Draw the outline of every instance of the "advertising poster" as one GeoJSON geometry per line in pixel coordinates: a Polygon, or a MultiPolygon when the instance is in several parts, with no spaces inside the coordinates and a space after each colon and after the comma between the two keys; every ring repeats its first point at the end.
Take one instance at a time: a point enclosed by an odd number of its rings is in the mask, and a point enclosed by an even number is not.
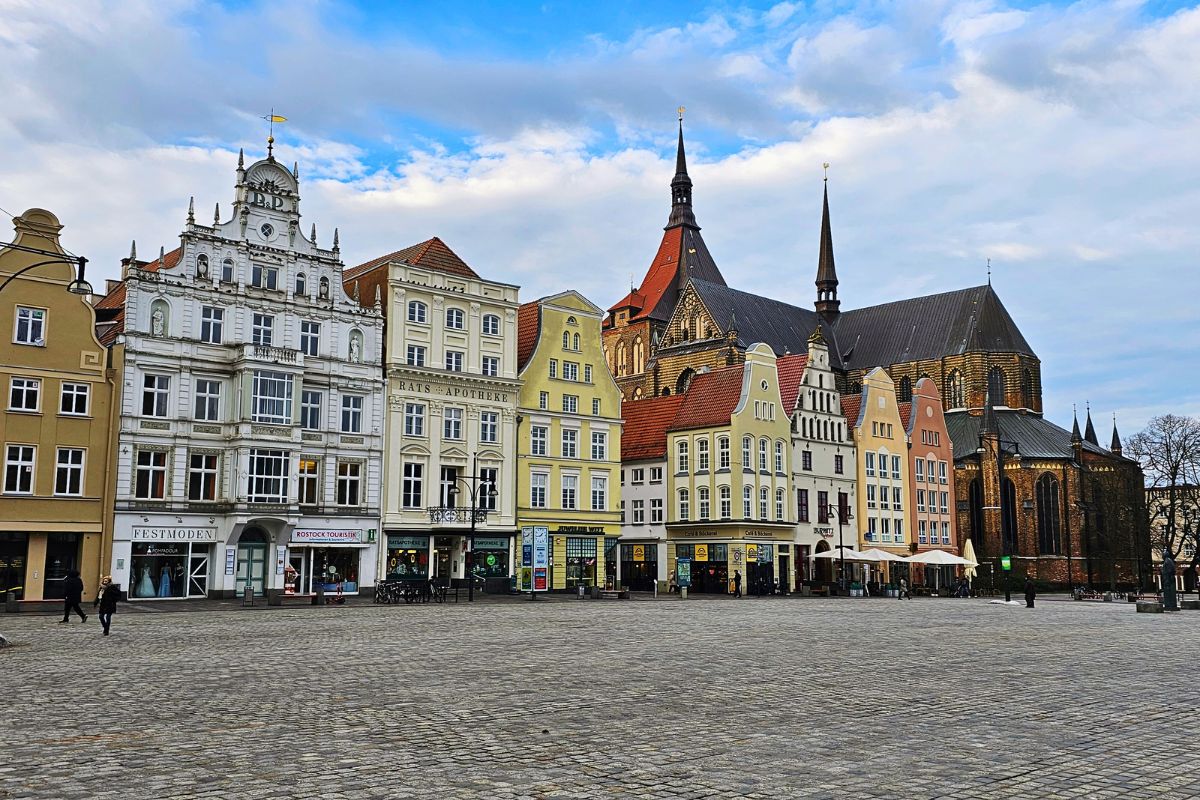
{"type": "Polygon", "coordinates": [[[548,591],[549,557],[549,527],[537,526],[533,530],[533,591],[548,591]]]}

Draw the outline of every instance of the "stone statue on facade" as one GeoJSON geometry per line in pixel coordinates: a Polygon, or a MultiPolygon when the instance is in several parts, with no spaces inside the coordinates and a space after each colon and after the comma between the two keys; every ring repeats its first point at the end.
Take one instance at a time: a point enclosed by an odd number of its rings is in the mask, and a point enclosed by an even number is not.
{"type": "Polygon", "coordinates": [[[353,363],[359,363],[361,359],[361,346],[358,337],[353,337],[350,339],[349,350],[349,360],[353,363]]]}
{"type": "Polygon", "coordinates": [[[161,309],[155,309],[152,313],[152,334],[157,337],[160,337],[164,335],[165,325],[165,318],[161,309]]]}
{"type": "Polygon", "coordinates": [[[1177,600],[1176,581],[1176,566],[1170,552],[1164,549],[1163,558],[1160,573],[1163,601],[1163,610],[1168,611],[1179,611],[1177,600]]]}

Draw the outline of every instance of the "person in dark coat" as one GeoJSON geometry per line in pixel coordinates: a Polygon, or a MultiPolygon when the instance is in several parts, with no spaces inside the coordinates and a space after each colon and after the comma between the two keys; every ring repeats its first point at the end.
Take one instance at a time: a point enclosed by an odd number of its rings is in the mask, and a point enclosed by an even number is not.
{"type": "Polygon", "coordinates": [[[99,607],[99,618],[103,627],[103,636],[109,636],[112,617],[115,612],[117,603],[120,599],[121,592],[118,584],[113,583],[111,576],[105,576],[101,582],[98,593],[93,605],[99,607]]]}
{"type": "Polygon", "coordinates": [[[79,615],[82,622],[86,622],[87,616],[81,609],[79,605],[82,599],[84,588],[83,582],[78,571],[73,570],[68,573],[64,583],[64,615],[60,623],[69,623],[72,610],[79,615]]]}
{"type": "Polygon", "coordinates": [[[735,570],[734,583],[734,597],[739,599],[742,595],[741,590],[742,577],[739,571],[735,570]]]}
{"type": "Polygon", "coordinates": [[[1036,592],[1032,579],[1027,578],[1025,583],[1024,594],[1027,608],[1034,608],[1034,603],[1036,592]]]}

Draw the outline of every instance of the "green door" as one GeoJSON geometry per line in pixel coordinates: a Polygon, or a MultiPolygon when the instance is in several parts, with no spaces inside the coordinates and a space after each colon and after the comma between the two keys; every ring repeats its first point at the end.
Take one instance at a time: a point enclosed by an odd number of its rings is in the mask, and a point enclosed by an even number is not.
{"type": "Polygon", "coordinates": [[[266,543],[250,542],[244,542],[238,544],[236,572],[236,588],[237,596],[241,597],[247,584],[251,585],[256,596],[263,596],[265,592],[265,585],[267,570],[267,547],[266,543]]]}

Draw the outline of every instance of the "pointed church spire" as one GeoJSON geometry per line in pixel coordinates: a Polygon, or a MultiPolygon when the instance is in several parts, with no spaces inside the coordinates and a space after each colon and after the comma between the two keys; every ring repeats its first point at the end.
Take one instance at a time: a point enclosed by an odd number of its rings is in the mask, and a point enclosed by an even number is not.
{"type": "Polygon", "coordinates": [[[137,262],[136,240],[131,240],[131,247],[129,257],[129,261],[131,266],[136,266],[137,262]]]}
{"type": "Polygon", "coordinates": [[[1118,432],[1115,412],[1113,418],[1113,430],[1110,451],[1117,455],[1122,455],[1122,444],[1118,432]]]}
{"type": "Polygon", "coordinates": [[[815,283],[818,290],[817,301],[814,307],[818,313],[828,317],[836,317],[840,312],[840,302],[837,297],[838,281],[836,273],[829,210],[827,172],[829,165],[826,161],[824,165],[826,172],[824,183],[823,207],[820,236],[818,269],[815,283]]]}
{"type": "Polygon", "coordinates": [[[293,168],[292,173],[293,171],[293,177],[297,180],[299,179],[298,168],[298,161],[294,161],[293,168]]]}
{"type": "Polygon", "coordinates": [[[1090,413],[1090,401],[1087,405],[1087,411],[1085,428],[1084,439],[1094,445],[1098,445],[1098,440],[1090,413]]]}
{"type": "Polygon", "coordinates": [[[672,208],[668,223],[667,228],[683,225],[699,228],[692,210],[692,183],[687,172],[686,159],[682,125],[685,107],[680,106],[678,110],[679,129],[678,136],[676,173],[671,182],[672,208]]]}
{"type": "Polygon", "coordinates": [[[1083,440],[1080,432],[1080,428],[1078,420],[1076,407],[1073,404],[1073,426],[1071,434],[1071,440],[1072,444],[1078,444],[1083,440]]]}

